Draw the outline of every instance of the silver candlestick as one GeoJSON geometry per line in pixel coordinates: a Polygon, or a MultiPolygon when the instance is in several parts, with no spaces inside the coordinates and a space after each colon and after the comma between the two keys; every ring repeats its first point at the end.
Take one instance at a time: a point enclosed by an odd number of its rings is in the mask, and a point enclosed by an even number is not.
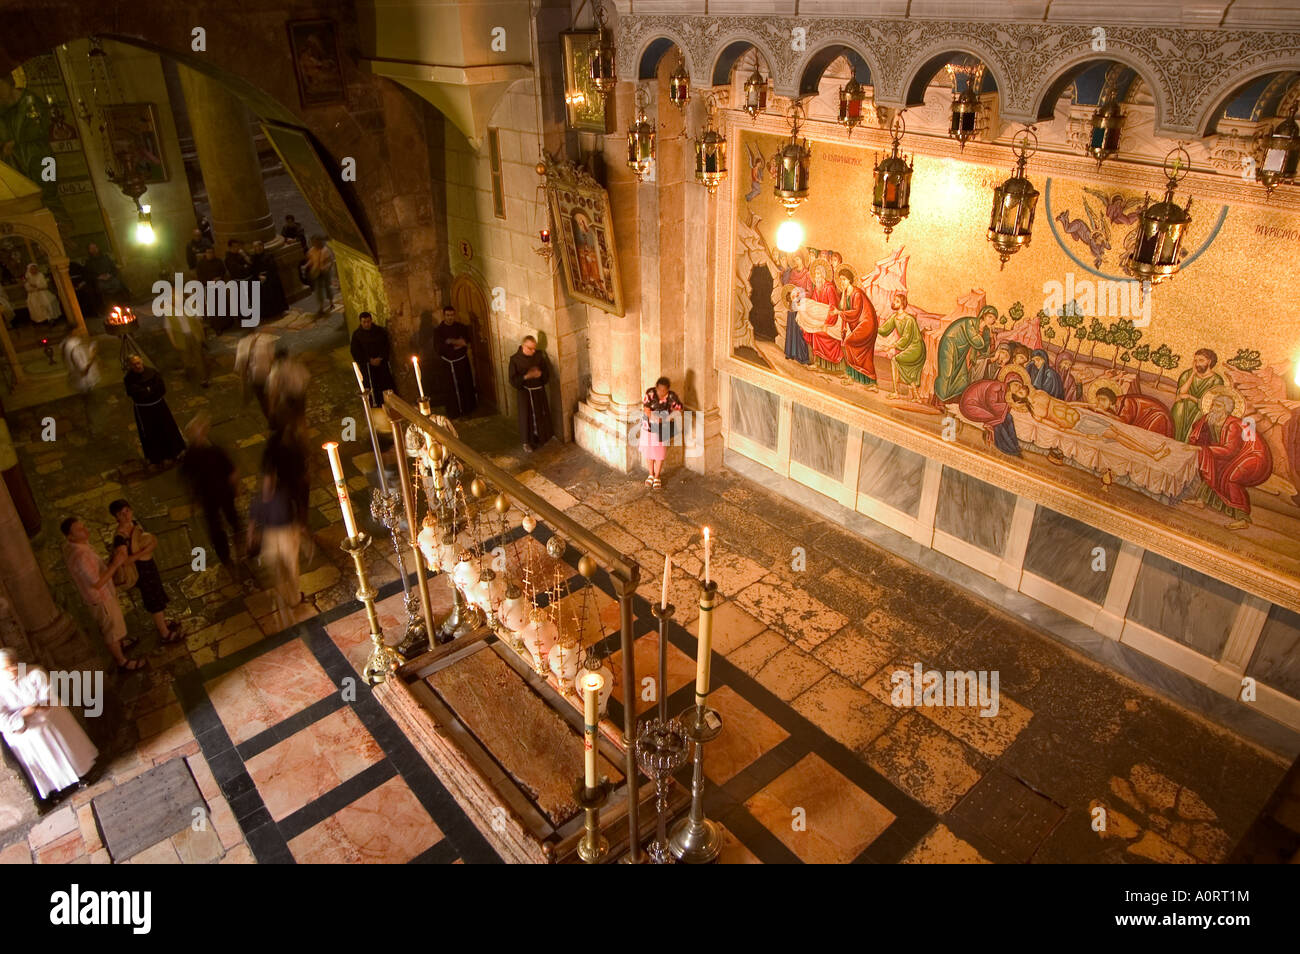
{"type": "Polygon", "coordinates": [[[691,805],[688,817],[679,820],[673,827],[669,837],[669,846],[673,855],[681,862],[691,864],[708,863],[714,861],[720,853],[722,842],[721,828],[718,824],[704,817],[703,804],[704,776],[703,765],[704,745],[718,736],[722,730],[721,716],[717,711],[702,705],[691,707],[678,718],[686,736],[695,746],[691,805]]]}
{"type": "Polygon", "coordinates": [[[656,864],[672,863],[673,857],[667,833],[668,797],[668,783],[675,772],[685,764],[689,750],[688,738],[678,720],[663,720],[656,718],[642,723],[636,742],[636,761],[644,773],[655,780],[657,821],[656,838],[646,849],[651,861],[656,864]]]}
{"type": "Polygon", "coordinates": [[[403,557],[400,535],[403,503],[400,493],[396,488],[385,488],[381,470],[381,489],[373,491],[371,502],[371,516],[389,530],[393,548],[397,559],[407,618],[405,635],[396,648],[405,657],[409,658],[417,646],[428,640],[418,594],[412,593],[408,580],[403,557]]]}

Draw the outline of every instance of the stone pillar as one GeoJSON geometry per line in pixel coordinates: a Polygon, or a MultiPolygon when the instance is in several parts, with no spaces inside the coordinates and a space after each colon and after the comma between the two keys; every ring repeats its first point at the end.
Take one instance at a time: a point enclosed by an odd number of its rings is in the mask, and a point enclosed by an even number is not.
{"type": "Polygon", "coordinates": [[[587,326],[589,361],[591,381],[587,402],[594,409],[604,411],[610,406],[610,315],[599,308],[587,306],[587,326]]]}
{"type": "Polygon", "coordinates": [[[78,632],[75,622],[55,604],[7,487],[0,481],[0,578],[4,578],[6,591],[13,596],[13,615],[25,631],[38,663],[57,668],[79,655],[78,632]]]}
{"type": "Polygon", "coordinates": [[[77,327],[82,333],[89,333],[69,274],[69,259],[64,259],[52,261],[51,265],[54,281],[64,308],[65,315],[74,320],[77,327]]]}
{"type": "Polygon", "coordinates": [[[270,245],[277,237],[264,188],[261,171],[249,126],[249,115],[242,102],[221,83],[182,64],[177,69],[183,90],[200,166],[207,191],[218,254],[223,254],[226,241],[234,237],[248,243],[259,239],[270,245]]]}

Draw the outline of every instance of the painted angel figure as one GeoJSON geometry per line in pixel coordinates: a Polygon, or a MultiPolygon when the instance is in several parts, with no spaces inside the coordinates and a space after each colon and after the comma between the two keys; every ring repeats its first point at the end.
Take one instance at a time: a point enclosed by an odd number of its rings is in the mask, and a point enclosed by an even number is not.
{"type": "Polygon", "coordinates": [[[1071,218],[1068,208],[1057,214],[1056,219],[1065,234],[1088,247],[1092,257],[1094,267],[1100,268],[1104,254],[1111,248],[1110,233],[1110,225],[1105,215],[1095,210],[1084,198],[1084,210],[1088,221],[1078,218],[1071,218]]]}

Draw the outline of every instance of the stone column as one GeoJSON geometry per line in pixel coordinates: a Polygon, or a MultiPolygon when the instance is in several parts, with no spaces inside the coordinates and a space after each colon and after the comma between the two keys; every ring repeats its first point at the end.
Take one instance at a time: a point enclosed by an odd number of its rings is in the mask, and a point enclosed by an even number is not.
{"type": "Polygon", "coordinates": [[[52,261],[51,266],[55,285],[58,291],[65,313],[76,325],[81,332],[88,333],[87,327],[69,273],[69,260],[65,258],[60,260],[52,261]]]}
{"type": "Polygon", "coordinates": [[[587,327],[589,362],[591,381],[587,402],[594,409],[603,411],[608,408],[610,401],[610,315],[599,308],[587,306],[587,327]]]}
{"type": "Polygon", "coordinates": [[[177,69],[184,95],[200,166],[207,191],[218,254],[224,254],[224,243],[233,237],[248,243],[259,239],[270,245],[277,236],[263,184],[261,171],[249,126],[249,115],[243,103],[221,83],[182,64],[177,69]]]}
{"type": "Polygon", "coordinates": [[[81,655],[76,623],[55,604],[6,485],[0,481],[0,578],[4,578],[6,591],[13,596],[13,615],[21,625],[39,662],[43,665],[58,668],[81,655]]]}

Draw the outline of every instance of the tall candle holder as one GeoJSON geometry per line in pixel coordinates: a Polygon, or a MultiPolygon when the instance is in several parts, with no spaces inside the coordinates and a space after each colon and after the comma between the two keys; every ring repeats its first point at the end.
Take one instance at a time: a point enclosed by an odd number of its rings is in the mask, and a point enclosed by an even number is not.
{"type": "MultiPolygon", "coordinates": [[[[642,724],[636,740],[636,760],[644,773],[655,780],[657,821],[656,839],[646,847],[651,863],[664,864],[673,862],[667,834],[668,798],[668,782],[687,760],[689,753],[689,741],[679,720],[667,718],[666,678],[667,658],[666,644],[667,626],[676,608],[663,602],[651,608],[659,623],[659,661],[657,695],[658,716],[642,724]]],[[[625,704],[632,704],[632,700],[625,700],[625,704]]]]}
{"type": "Polygon", "coordinates": [[[370,586],[363,556],[364,552],[372,543],[370,535],[359,531],[356,536],[345,539],[339,546],[352,557],[358,581],[356,596],[364,604],[369,624],[372,643],[372,652],[364,667],[363,675],[369,685],[373,685],[382,682],[394,673],[404,660],[396,650],[386,644],[375,607],[376,591],[370,586]]]}
{"type": "Polygon", "coordinates": [[[704,789],[704,746],[722,732],[721,714],[707,706],[710,668],[712,617],[716,596],[717,582],[709,581],[701,584],[699,629],[701,649],[694,705],[678,717],[687,738],[695,744],[691,804],[688,817],[680,820],[673,826],[668,839],[671,852],[680,862],[695,864],[712,862],[719,856],[722,841],[720,825],[704,817],[703,799],[704,789]]]}
{"type": "Polygon", "coordinates": [[[585,779],[579,779],[574,791],[575,800],[585,813],[584,823],[585,833],[578,846],[578,855],[583,862],[589,864],[602,863],[609,854],[609,842],[600,832],[599,811],[608,799],[612,786],[608,779],[602,778],[601,783],[595,788],[586,787],[585,779]]]}

